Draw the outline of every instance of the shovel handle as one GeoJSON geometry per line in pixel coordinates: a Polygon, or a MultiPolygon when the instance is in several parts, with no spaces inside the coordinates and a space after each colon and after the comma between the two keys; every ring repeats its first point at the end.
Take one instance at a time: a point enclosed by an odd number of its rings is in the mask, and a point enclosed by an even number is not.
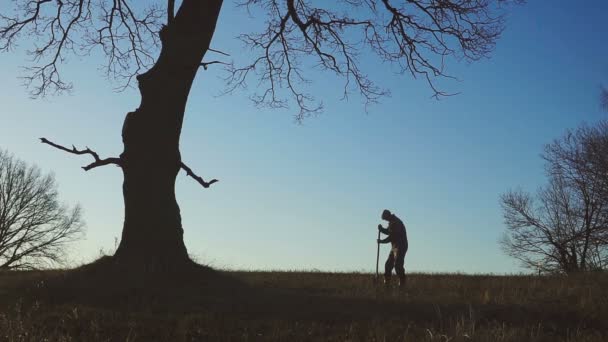
{"type": "MultiPolygon", "coordinates": [[[[380,244],[377,240],[377,251],[376,268],[376,278],[378,278],[379,274],[379,258],[380,248],[380,244]]],[[[378,241],[380,238],[380,231],[378,231],[378,241]]]]}

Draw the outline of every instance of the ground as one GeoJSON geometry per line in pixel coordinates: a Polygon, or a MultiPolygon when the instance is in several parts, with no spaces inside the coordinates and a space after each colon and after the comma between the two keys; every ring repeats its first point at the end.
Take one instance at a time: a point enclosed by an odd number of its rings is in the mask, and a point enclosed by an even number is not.
{"type": "Polygon", "coordinates": [[[359,273],[284,272],[229,272],[200,267],[193,273],[148,279],[132,274],[115,274],[88,269],[36,272],[0,272],[0,341],[339,341],[608,341],[608,276],[604,274],[574,276],[510,276],[443,274],[408,274],[407,290],[385,289],[383,285],[374,283],[374,275],[359,273]]]}

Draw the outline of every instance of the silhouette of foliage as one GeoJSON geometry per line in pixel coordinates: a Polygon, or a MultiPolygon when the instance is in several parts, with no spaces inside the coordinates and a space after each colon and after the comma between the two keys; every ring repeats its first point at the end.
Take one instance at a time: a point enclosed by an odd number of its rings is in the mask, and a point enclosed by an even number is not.
{"type": "Polygon", "coordinates": [[[39,169],[34,166],[29,166],[0,149],[0,269],[32,269],[47,265],[54,265],[63,261],[66,245],[82,236],[83,228],[80,206],[76,206],[71,209],[59,203],[56,183],[52,175],[42,175],[39,169]]]}

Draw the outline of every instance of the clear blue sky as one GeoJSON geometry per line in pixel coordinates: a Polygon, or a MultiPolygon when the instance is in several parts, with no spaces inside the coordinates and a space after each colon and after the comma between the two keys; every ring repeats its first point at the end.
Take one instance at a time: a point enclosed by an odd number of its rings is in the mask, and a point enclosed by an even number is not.
{"type": "MultiPolygon", "coordinates": [[[[255,109],[245,92],[217,97],[222,88],[219,68],[200,72],[190,96],[181,143],[183,159],[203,177],[222,180],[207,191],[181,173],[178,179],[177,192],[182,211],[186,245],[196,260],[218,267],[245,269],[314,269],[334,271],[371,271],[375,268],[376,230],[382,208],[390,208],[406,222],[410,242],[406,271],[519,272],[518,264],[502,254],[497,242],[504,228],[498,197],[508,189],[519,186],[533,191],[543,183],[543,167],[539,155],[543,145],[584,121],[592,122],[606,116],[599,111],[598,98],[600,83],[608,82],[607,1],[601,0],[575,2],[562,0],[549,2],[535,1],[511,11],[505,31],[491,59],[468,65],[452,63],[447,67],[462,80],[445,85],[448,90],[462,93],[436,102],[425,82],[395,75],[377,65],[367,65],[374,79],[392,89],[393,96],[366,111],[355,96],[348,102],[339,100],[341,80],[324,77],[314,93],[325,102],[325,113],[296,126],[291,112],[255,109]]],[[[122,148],[120,134],[124,115],[139,105],[139,95],[134,89],[118,94],[98,69],[100,62],[95,57],[71,59],[64,75],[75,83],[74,94],[32,101],[18,79],[24,55],[18,52],[0,55],[0,75],[3,82],[0,97],[0,147],[56,175],[63,201],[82,204],[88,226],[86,240],[72,246],[71,257],[74,263],[92,261],[102,249],[110,252],[121,232],[123,215],[120,170],[111,166],[86,172],[79,168],[90,160],[69,155],[40,144],[36,138],[44,136],[61,143],[92,147],[103,156],[118,155],[122,148]]],[[[245,53],[234,37],[250,23],[228,3],[222,12],[213,46],[237,55],[245,53]]],[[[385,245],[381,258],[389,251],[385,245]]]]}

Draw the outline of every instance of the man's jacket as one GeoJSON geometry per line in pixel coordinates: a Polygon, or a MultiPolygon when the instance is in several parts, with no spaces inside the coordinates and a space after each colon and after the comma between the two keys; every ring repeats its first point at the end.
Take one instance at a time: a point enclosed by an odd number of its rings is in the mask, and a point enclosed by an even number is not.
{"type": "Polygon", "coordinates": [[[393,215],[393,217],[389,220],[389,224],[387,228],[380,229],[383,233],[389,236],[385,239],[381,242],[390,242],[393,248],[407,249],[408,243],[406,231],[405,226],[401,220],[397,216],[393,215]]]}

